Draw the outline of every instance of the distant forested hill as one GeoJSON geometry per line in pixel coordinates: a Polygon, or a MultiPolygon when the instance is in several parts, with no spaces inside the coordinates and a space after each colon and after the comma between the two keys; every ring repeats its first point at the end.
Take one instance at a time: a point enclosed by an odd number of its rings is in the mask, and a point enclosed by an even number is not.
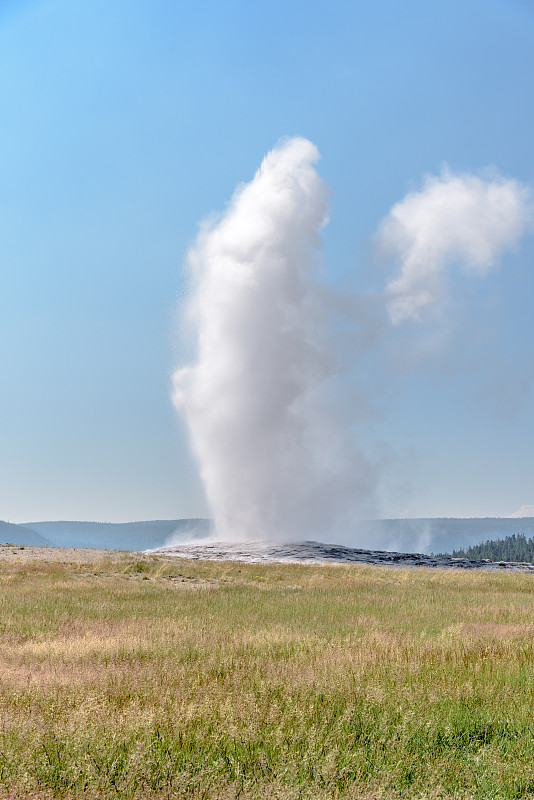
{"type": "Polygon", "coordinates": [[[439,555],[450,555],[457,558],[480,559],[489,559],[493,561],[504,561],[525,562],[534,563],[534,537],[528,538],[523,534],[513,534],[502,539],[492,540],[488,540],[482,543],[468,547],[464,547],[447,554],[436,554],[439,555]]]}
{"type": "Polygon", "coordinates": [[[9,543],[23,545],[29,545],[42,546],[49,545],[50,541],[36,531],[28,527],[18,524],[11,523],[0,520],[0,542],[5,543],[9,543]]]}
{"type": "MultiPolygon", "coordinates": [[[[431,518],[389,519],[362,521],[334,531],[325,531],[324,536],[317,536],[321,540],[349,546],[380,550],[425,553],[449,553],[477,545],[481,542],[498,541],[518,534],[534,538],[534,517],[526,518],[431,518]]],[[[47,543],[56,546],[141,550],[208,537],[212,532],[212,523],[206,519],[178,519],[115,523],[101,523],[81,521],[56,521],[28,522],[23,525],[0,523],[0,541],[27,544],[47,543]]]]}
{"type": "Polygon", "coordinates": [[[160,547],[174,540],[178,541],[206,537],[210,531],[210,521],[203,519],[179,519],[177,520],[159,520],[122,523],[105,523],[78,521],[50,521],[25,523],[26,527],[44,537],[55,546],[70,547],[85,547],[127,550],[142,550],[160,547]]]}

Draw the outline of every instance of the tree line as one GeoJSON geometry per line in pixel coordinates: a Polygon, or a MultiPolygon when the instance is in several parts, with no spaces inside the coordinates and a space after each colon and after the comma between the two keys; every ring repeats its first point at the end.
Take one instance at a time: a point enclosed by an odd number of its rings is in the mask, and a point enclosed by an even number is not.
{"type": "Polygon", "coordinates": [[[463,547],[450,553],[440,553],[434,554],[438,557],[443,557],[466,558],[474,560],[485,559],[489,559],[493,561],[513,561],[534,563],[534,537],[528,538],[523,534],[517,534],[509,535],[502,539],[488,540],[482,543],[468,547],[463,547]]]}

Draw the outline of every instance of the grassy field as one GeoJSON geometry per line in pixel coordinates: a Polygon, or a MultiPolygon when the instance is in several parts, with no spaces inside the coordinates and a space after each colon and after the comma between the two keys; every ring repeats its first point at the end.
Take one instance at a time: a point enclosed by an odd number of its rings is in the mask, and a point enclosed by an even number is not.
{"type": "Polygon", "coordinates": [[[352,566],[263,566],[207,562],[196,563],[125,556],[122,560],[96,563],[0,563],[0,796],[16,798],[318,798],[534,798],[534,578],[529,575],[352,566]]]}

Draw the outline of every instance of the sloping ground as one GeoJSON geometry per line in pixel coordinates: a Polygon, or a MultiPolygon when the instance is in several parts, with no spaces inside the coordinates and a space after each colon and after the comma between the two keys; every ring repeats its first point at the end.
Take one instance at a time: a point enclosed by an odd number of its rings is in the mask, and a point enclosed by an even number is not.
{"type": "Polygon", "coordinates": [[[3,521],[0,521],[0,542],[7,542],[19,545],[26,545],[45,546],[51,544],[48,540],[36,531],[28,527],[3,521]]]}
{"type": "Polygon", "coordinates": [[[534,565],[526,563],[512,562],[492,562],[488,560],[471,560],[463,558],[432,557],[424,554],[368,550],[311,541],[288,543],[272,541],[254,541],[256,542],[234,543],[219,542],[201,545],[178,545],[160,548],[150,552],[185,558],[205,560],[238,561],[253,563],[318,563],[322,562],[357,563],[393,566],[417,566],[451,568],[519,571],[534,572],[534,565]]]}
{"type": "Polygon", "coordinates": [[[76,521],[59,521],[29,522],[25,525],[38,534],[44,537],[56,547],[74,547],[131,550],[141,550],[163,546],[168,540],[192,539],[205,537],[209,534],[210,524],[208,520],[200,519],[182,519],[178,520],[158,520],[120,523],[111,523],[76,521]]]}

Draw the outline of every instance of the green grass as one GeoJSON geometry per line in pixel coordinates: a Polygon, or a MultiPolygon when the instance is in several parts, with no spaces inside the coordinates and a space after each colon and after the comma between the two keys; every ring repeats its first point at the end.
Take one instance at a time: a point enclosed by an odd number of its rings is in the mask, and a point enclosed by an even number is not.
{"type": "Polygon", "coordinates": [[[126,558],[117,564],[0,564],[0,797],[23,798],[419,798],[534,798],[534,580],[531,575],[395,569],[357,566],[265,566],[126,558]]]}

